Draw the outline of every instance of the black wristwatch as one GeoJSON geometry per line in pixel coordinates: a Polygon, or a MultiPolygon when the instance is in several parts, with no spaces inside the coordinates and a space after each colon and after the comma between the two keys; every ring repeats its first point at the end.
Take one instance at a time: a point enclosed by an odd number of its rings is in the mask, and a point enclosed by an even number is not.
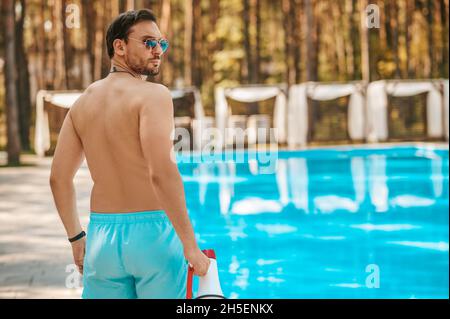
{"type": "Polygon", "coordinates": [[[68,238],[69,242],[71,242],[71,243],[80,239],[84,237],[85,235],[86,237],[86,235],[85,231],[81,231],[79,234],[71,238],[68,238]]]}

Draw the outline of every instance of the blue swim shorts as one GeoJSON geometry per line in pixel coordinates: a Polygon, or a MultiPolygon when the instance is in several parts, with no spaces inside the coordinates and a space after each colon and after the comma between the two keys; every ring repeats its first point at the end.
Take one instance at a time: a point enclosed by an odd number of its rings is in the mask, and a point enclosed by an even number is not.
{"type": "Polygon", "coordinates": [[[188,263],[184,256],[182,244],[165,212],[161,210],[126,213],[101,213],[91,212],[87,231],[86,248],[83,271],[83,289],[82,298],[87,299],[113,299],[136,298],[177,299],[186,297],[186,288],[188,263]]]}

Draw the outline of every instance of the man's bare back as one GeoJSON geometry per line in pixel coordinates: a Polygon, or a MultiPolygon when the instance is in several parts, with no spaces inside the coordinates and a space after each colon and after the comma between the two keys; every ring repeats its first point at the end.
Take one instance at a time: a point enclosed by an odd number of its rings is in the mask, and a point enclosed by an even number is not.
{"type": "Polygon", "coordinates": [[[157,295],[179,297],[183,295],[184,276],[180,269],[185,270],[184,258],[193,266],[195,275],[206,275],[210,260],[199,248],[188,216],[182,179],[176,163],[171,136],[174,128],[173,105],[170,91],[163,85],[144,81],[146,76],[158,74],[162,55],[167,48],[168,42],[162,36],[153,13],[149,10],[144,9],[137,11],[128,11],[119,15],[108,28],[106,39],[108,54],[111,59],[111,73],[105,78],[90,85],[70,109],[62,125],[54,155],[49,180],[56,207],[72,246],[74,261],[80,273],[84,273],[85,258],[87,267],[83,293],[86,298],[93,298],[97,296],[150,297],[157,295]],[[86,237],[78,216],[73,179],[84,158],[86,158],[94,185],[91,193],[89,235],[91,245],[86,245],[86,237]],[[124,249],[124,253],[134,257],[126,260],[132,264],[133,271],[123,273],[123,259],[114,252],[124,249]],[[163,283],[154,278],[170,278],[170,287],[162,287],[163,283]],[[141,285],[134,281],[126,280],[131,276],[143,280],[146,284],[141,285]],[[157,259],[150,252],[157,252],[157,259]],[[119,283],[118,277],[125,279],[119,283]],[[148,272],[154,268],[156,273],[148,272]],[[123,232],[126,227],[130,232],[123,232]],[[143,277],[141,271],[148,275],[143,277]],[[169,264],[173,267],[162,266],[169,264]]]}
{"type": "Polygon", "coordinates": [[[143,153],[139,133],[139,119],[141,108],[150,104],[156,118],[158,114],[158,109],[162,105],[151,105],[153,101],[145,99],[153,92],[162,91],[161,85],[138,80],[126,74],[113,74],[92,84],[84,93],[71,109],[71,115],[74,127],[82,142],[87,162],[94,184],[91,195],[91,211],[112,213],[162,209],[155,194],[154,186],[150,177],[148,164],[143,153]]]}

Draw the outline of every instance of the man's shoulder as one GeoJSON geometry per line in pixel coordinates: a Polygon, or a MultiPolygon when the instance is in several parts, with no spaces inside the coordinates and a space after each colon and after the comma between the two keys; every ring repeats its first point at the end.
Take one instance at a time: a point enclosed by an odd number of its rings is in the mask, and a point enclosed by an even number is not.
{"type": "Polygon", "coordinates": [[[91,83],[84,91],[83,91],[78,99],[76,104],[82,104],[82,102],[86,100],[86,98],[90,96],[93,93],[101,86],[103,79],[91,83]]]}
{"type": "Polygon", "coordinates": [[[105,79],[102,79],[95,81],[92,83],[84,90],[83,95],[85,96],[90,94],[94,92],[101,87],[102,87],[104,80],[105,79]]]}
{"type": "Polygon", "coordinates": [[[170,96],[170,91],[165,85],[158,83],[143,81],[141,83],[141,89],[143,89],[143,94],[147,96],[149,95],[152,96],[159,95],[167,97],[169,94],[170,96]]]}
{"type": "Polygon", "coordinates": [[[83,107],[81,106],[87,103],[89,104],[90,98],[94,92],[96,92],[98,89],[102,84],[103,79],[102,79],[92,83],[82,92],[78,98],[71,107],[70,109],[72,114],[79,111],[76,110],[83,107]]]}
{"type": "Polygon", "coordinates": [[[148,107],[152,108],[155,103],[160,104],[169,104],[172,100],[171,93],[168,87],[162,84],[150,82],[142,82],[141,87],[139,90],[139,94],[142,105],[148,107]]]}

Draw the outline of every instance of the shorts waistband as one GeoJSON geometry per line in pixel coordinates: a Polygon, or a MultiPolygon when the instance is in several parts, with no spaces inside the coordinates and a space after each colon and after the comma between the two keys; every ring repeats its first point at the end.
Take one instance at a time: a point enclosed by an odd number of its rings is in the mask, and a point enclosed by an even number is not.
{"type": "Polygon", "coordinates": [[[164,210],[145,210],[147,211],[142,211],[126,213],[100,213],[92,211],[90,213],[90,223],[134,223],[159,220],[169,220],[164,210]]]}

